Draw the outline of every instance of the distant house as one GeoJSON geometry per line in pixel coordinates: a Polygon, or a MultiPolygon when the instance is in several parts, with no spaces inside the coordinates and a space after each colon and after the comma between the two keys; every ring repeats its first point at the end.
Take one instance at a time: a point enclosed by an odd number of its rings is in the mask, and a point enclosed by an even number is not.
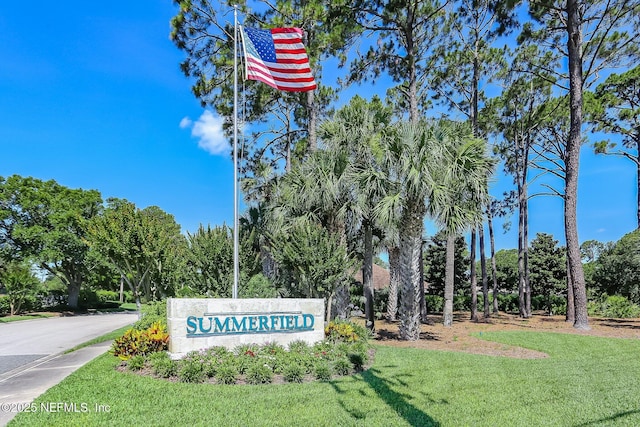
{"type": "MultiPolygon", "coordinates": [[[[373,282],[374,290],[378,290],[389,287],[390,282],[390,272],[386,269],[376,264],[373,264],[373,282]]],[[[361,267],[354,275],[353,277],[358,283],[363,283],[363,275],[361,267]]],[[[424,286],[426,290],[428,288],[428,284],[425,280],[424,286]]]]}
{"type": "MultiPolygon", "coordinates": [[[[373,285],[375,290],[379,290],[388,287],[390,283],[390,274],[388,270],[376,264],[373,264],[373,285]]],[[[363,283],[363,273],[361,268],[353,276],[356,281],[363,283]]]]}

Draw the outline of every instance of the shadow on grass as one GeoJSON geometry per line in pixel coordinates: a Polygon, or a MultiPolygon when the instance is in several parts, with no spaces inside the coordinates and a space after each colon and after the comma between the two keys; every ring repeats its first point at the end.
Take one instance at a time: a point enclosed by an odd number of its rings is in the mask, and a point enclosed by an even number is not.
{"type": "MultiPolygon", "coordinates": [[[[385,329],[380,329],[376,332],[377,336],[376,341],[399,341],[399,336],[398,332],[385,329]]],[[[440,336],[436,334],[428,332],[420,332],[420,340],[433,341],[440,341],[440,336]]]]}
{"type": "Polygon", "coordinates": [[[594,322],[607,327],[625,329],[638,330],[640,329],[640,325],[637,321],[637,319],[623,319],[605,318],[600,319],[596,319],[594,322]]]}
{"type": "MultiPolygon", "coordinates": [[[[372,368],[359,374],[362,378],[381,399],[400,416],[411,425],[425,427],[432,426],[434,427],[441,425],[427,414],[409,402],[410,396],[399,393],[395,391],[389,386],[389,382],[377,375],[380,371],[372,368]]],[[[356,416],[361,414],[351,414],[356,416]]]]}
{"type": "Polygon", "coordinates": [[[640,410],[631,410],[629,411],[621,412],[608,417],[607,417],[592,421],[576,425],[575,427],[584,427],[600,425],[607,425],[611,422],[635,414],[640,414],[640,410]]]}

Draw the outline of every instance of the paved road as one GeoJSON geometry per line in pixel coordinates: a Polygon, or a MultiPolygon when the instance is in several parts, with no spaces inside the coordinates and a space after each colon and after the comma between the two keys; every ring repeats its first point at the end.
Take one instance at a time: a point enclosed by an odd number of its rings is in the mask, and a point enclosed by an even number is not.
{"type": "Polygon", "coordinates": [[[109,349],[109,343],[84,348],[68,354],[61,354],[66,350],[136,321],[138,317],[136,313],[114,313],[40,319],[0,324],[0,426],[6,425],[17,413],[18,405],[27,404],[81,366],[109,349]]]}

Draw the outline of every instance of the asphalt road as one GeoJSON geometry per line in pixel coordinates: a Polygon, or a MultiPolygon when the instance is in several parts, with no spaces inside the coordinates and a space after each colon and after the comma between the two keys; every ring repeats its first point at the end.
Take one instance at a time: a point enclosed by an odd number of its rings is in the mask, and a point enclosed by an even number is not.
{"type": "Polygon", "coordinates": [[[0,324],[0,356],[32,354],[53,354],[61,352],[101,335],[137,321],[137,313],[112,313],[110,314],[99,314],[46,318],[0,324]]]}
{"type": "Polygon", "coordinates": [[[17,413],[22,405],[27,404],[81,366],[109,349],[110,343],[99,344],[81,349],[68,354],[61,354],[67,350],[114,330],[133,323],[138,319],[137,313],[112,313],[38,319],[0,324],[0,426],[6,425],[17,413]]]}

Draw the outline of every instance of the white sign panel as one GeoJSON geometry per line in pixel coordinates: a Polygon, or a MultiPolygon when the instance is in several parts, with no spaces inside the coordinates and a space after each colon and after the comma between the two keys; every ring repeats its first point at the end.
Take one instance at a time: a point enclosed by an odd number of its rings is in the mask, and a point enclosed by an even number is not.
{"type": "Polygon", "coordinates": [[[320,299],[208,299],[168,298],[167,303],[167,323],[170,336],[169,351],[174,358],[181,357],[191,351],[204,349],[216,346],[223,346],[231,349],[242,344],[251,344],[278,343],[285,346],[292,341],[302,340],[311,344],[324,340],[324,301],[320,299]]]}

